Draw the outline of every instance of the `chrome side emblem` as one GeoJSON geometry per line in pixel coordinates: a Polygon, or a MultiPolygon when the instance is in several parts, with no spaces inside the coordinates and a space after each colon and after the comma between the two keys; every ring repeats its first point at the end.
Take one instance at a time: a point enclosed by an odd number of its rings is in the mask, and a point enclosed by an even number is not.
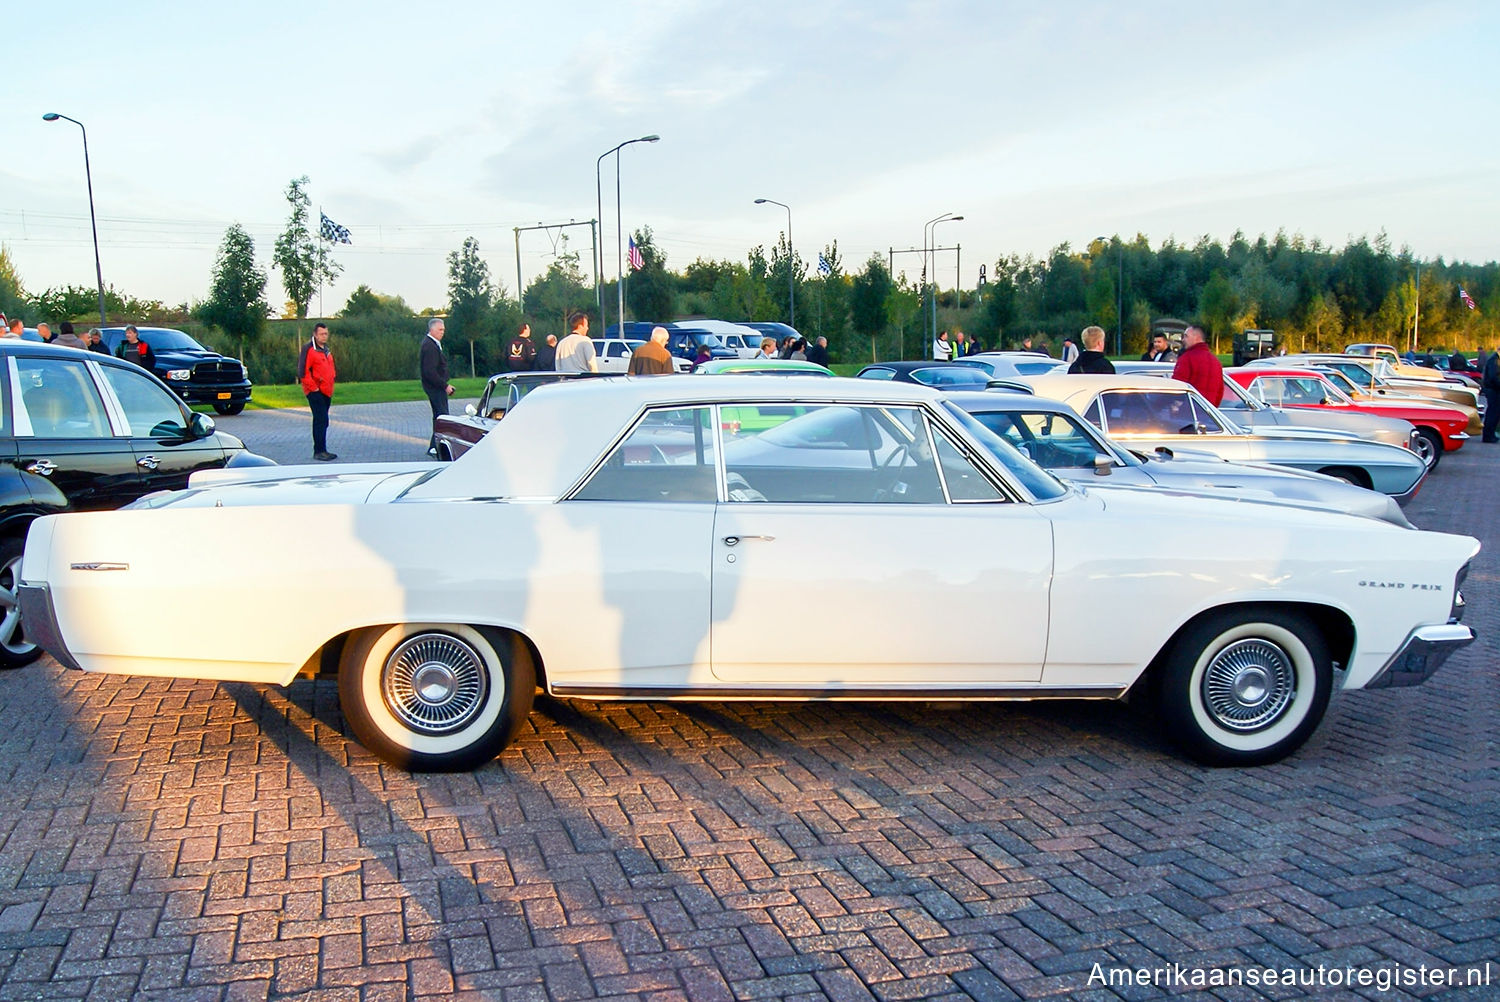
{"type": "Polygon", "coordinates": [[[129,563],[109,562],[80,562],[70,564],[72,570],[93,571],[129,571],[129,563]]]}

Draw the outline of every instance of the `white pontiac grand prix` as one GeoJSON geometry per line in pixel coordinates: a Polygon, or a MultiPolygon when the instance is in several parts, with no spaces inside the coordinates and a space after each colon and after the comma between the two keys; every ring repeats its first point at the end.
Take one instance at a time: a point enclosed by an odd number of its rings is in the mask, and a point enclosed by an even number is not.
{"type": "Polygon", "coordinates": [[[1067,487],[934,392],[917,385],[725,376],[711,381],[669,377],[582,381],[540,388],[455,464],[227,471],[195,477],[189,490],[153,495],[119,511],[41,517],[30,528],[18,592],[28,634],[70,669],[286,684],[303,674],[336,672],[343,710],[355,735],[378,756],[411,770],[469,769],[494,758],[529,711],[537,685],[553,695],[611,699],[948,699],[1120,698],[1136,686],[1154,697],[1166,732],[1200,762],[1247,765],[1274,761],[1296,750],[1318,726],[1335,684],[1351,689],[1417,684],[1475,635],[1461,623],[1460,583],[1479,545],[1469,537],[1418,531],[1323,509],[1177,493],[1067,487]],[[167,626],[142,620],[141,606],[197,610],[167,626]]]}

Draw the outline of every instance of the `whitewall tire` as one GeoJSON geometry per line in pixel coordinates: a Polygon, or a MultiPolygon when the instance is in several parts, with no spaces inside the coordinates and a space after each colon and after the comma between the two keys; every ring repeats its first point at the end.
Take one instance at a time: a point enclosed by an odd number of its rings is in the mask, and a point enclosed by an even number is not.
{"type": "Polygon", "coordinates": [[[340,665],[339,688],[342,710],[358,740],[380,758],[409,771],[459,771],[474,768],[493,759],[506,746],[519,722],[529,713],[535,684],[533,667],[518,641],[504,632],[453,624],[400,624],[361,631],[350,639],[340,665]]]}
{"type": "Polygon", "coordinates": [[[1281,610],[1249,609],[1218,612],[1196,623],[1179,636],[1163,662],[1157,688],[1159,708],[1171,736],[1192,758],[1209,765],[1258,765],[1280,760],[1301,747],[1316,729],[1326,710],[1332,686],[1331,662],[1323,637],[1311,620],[1299,614],[1281,610]]]}

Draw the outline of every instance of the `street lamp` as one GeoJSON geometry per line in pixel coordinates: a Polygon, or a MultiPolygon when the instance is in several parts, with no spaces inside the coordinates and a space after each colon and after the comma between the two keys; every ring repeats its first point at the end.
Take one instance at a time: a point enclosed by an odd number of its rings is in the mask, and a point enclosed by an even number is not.
{"type": "MultiPolygon", "coordinates": [[[[1117,327],[1116,356],[1119,357],[1122,353],[1123,315],[1123,241],[1117,246],[1118,254],[1117,310],[1117,327]]],[[[1097,242],[1107,242],[1105,237],[1101,236],[1095,238],[1097,242]]]]}
{"type": "Polygon", "coordinates": [[[101,328],[106,324],[102,268],[100,261],[98,240],[87,143],[86,129],[81,122],[68,116],[55,113],[45,113],[42,117],[44,121],[51,122],[60,119],[66,120],[78,125],[83,135],[83,147],[85,159],[86,180],[89,198],[91,225],[93,235],[94,253],[96,261],[96,275],[98,294],[98,304],[101,328]]]}
{"type": "Polygon", "coordinates": [[[789,325],[795,328],[794,281],[795,283],[794,267],[795,259],[792,240],[792,215],[790,207],[778,201],[764,198],[756,198],[753,204],[772,204],[780,206],[786,210],[788,218],[787,238],[788,246],[789,300],[789,325]]]}
{"type": "MultiPolygon", "coordinates": [[[[929,232],[931,247],[931,274],[933,280],[929,283],[932,291],[930,296],[931,308],[931,339],[936,342],[937,334],[936,299],[937,293],[935,275],[936,236],[935,231],[937,225],[943,222],[954,221],[961,221],[966,217],[949,212],[929,221],[924,227],[924,249],[928,246],[929,232]]],[[[927,260],[924,256],[924,271],[928,269],[927,260]]]]}
{"type": "MultiPolygon", "coordinates": [[[[620,197],[620,180],[619,159],[617,155],[617,282],[620,335],[624,337],[623,322],[623,262],[621,246],[620,197]]],[[[602,160],[612,154],[617,154],[623,147],[636,143],[654,143],[660,140],[659,135],[653,134],[626,141],[599,156],[596,161],[596,214],[602,223],[602,200],[600,171],[602,160]]],[[[599,310],[601,328],[607,327],[603,311],[601,286],[596,278],[596,306],[599,310]]],[[[603,250],[601,241],[599,253],[599,268],[596,274],[603,273],[603,250]]]]}

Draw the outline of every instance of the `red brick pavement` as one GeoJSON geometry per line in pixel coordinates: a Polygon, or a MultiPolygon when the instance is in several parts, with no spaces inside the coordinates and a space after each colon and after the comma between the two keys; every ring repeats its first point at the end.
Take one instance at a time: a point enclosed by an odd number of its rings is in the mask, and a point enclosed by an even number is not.
{"type": "MultiPolygon", "coordinates": [[[[1210,993],[1089,985],[1094,966],[1470,966],[1500,960],[1500,752],[1496,738],[1499,545],[1480,555],[1466,589],[1481,640],[1420,689],[1342,695],[1313,743],[1288,762],[1253,770],[1207,770],[1185,763],[1160,743],[1149,717],[1127,706],[1083,704],[935,708],[837,705],[541,703],[517,741],[498,761],[471,774],[415,777],[387,768],[344,737],[333,686],[301,682],[288,689],[65,673],[50,661],[0,678],[0,998],[217,1000],[926,999],[1262,997],[1247,988],[1210,993]]],[[[1500,452],[1474,445],[1448,458],[1411,510],[1419,523],[1495,538],[1500,452]]],[[[1321,998],[1498,997],[1491,989],[1311,992],[1321,998]]],[[[1278,988],[1264,997],[1308,998],[1308,989],[1278,988]]]]}

